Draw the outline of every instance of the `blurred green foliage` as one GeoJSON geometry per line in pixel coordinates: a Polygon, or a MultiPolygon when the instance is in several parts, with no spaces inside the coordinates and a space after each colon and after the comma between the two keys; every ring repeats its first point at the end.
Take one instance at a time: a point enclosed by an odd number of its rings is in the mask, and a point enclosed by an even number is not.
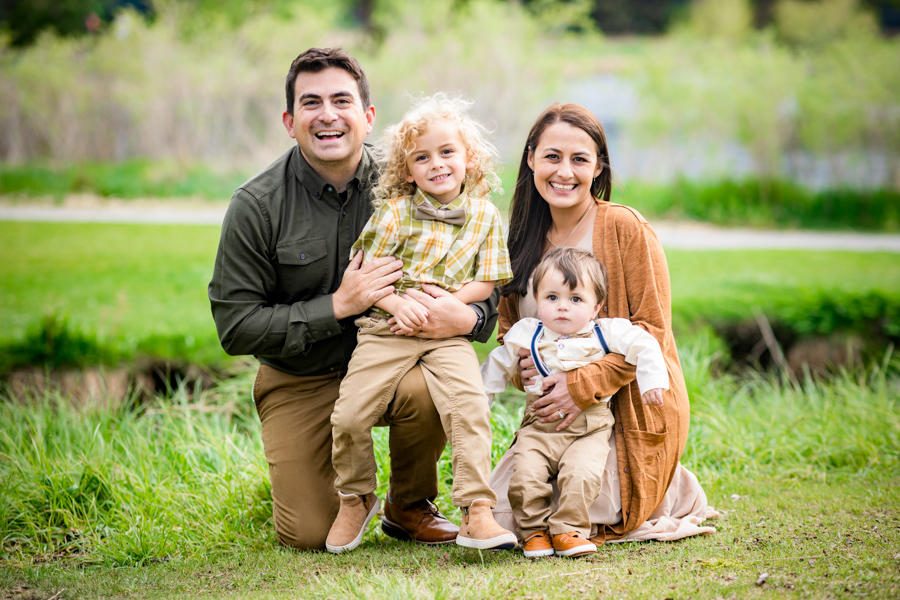
{"type": "Polygon", "coordinates": [[[24,165],[0,165],[0,194],[15,194],[31,196],[51,196],[59,200],[69,194],[87,193],[107,197],[124,198],[154,198],[199,197],[226,200],[251,174],[217,170],[207,166],[177,163],[170,161],[153,161],[134,159],[114,163],[106,162],[97,162],[56,166],[29,163],[24,165]]]}
{"type": "Polygon", "coordinates": [[[631,182],[626,184],[621,202],[635,207],[647,217],[696,220],[731,226],[828,229],[837,230],[845,229],[890,232],[900,231],[900,191],[878,189],[866,190],[843,188],[811,190],[791,182],[780,180],[768,181],[754,178],[741,180],[725,180],[717,182],[705,182],[681,179],[666,185],[631,182]]]}
{"type": "Polygon", "coordinates": [[[884,37],[879,33],[874,16],[857,0],[780,1],[774,5],[774,22],[762,31],[751,27],[749,0],[699,0],[692,4],[690,15],[656,52],[633,65],[633,78],[640,92],[641,109],[628,130],[647,144],[699,140],[723,144],[735,139],[750,152],[756,173],[769,180],[784,177],[811,156],[826,160],[836,180],[854,159],[870,170],[883,163],[888,187],[900,189],[900,73],[900,39],[884,37]]]}

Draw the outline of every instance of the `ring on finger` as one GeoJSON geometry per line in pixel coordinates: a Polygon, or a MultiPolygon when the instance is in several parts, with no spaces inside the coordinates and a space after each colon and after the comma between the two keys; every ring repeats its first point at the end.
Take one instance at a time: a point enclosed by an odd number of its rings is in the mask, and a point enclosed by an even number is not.
{"type": "Polygon", "coordinates": [[[566,415],[560,408],[557,412],[561,420],[566,418],[566,415]]]}

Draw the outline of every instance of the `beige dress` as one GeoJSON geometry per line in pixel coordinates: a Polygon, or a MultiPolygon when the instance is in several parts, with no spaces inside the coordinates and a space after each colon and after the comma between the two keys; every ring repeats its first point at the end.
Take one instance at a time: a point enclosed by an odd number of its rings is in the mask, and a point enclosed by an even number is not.
{"type": "MultiPolygon", "coordinates": [[[[708,505],[706,496],[695,475],[682,465],[678,463],[662,501],[645,522],[620,538],[606,537],[609,542],[658,540],[669,541],[700,534],[715,533],[715,528],[701,523],[706,519],[718,517],[718,513],[708,505]]],[[[601,492],[589,509],[592,526],[591,537],[595,537],[603,525],[612,525],[622,522],[622,506],[619,464],[616,448],[616,436],[614,427],[610,435],[610,449],[602,479],[601,492]]],[[[507,451],[492,472],[490,483],[498,497],[498,503],[493,513],[500,526],[516,531],[512,509],[508,497],[508,489],[513,466],[512,451],[507,451]]],[[[518,304],[519,317],[538,317],[536,303],[530,291],[526,296],[520,298],[518,304]]],[[[592,243],[593,237],[593,226],[575,246],[593,253],[592,243]]],[[[554,482],[553,489],[552,510],[558,506],[559,492],[554,482]]]]}

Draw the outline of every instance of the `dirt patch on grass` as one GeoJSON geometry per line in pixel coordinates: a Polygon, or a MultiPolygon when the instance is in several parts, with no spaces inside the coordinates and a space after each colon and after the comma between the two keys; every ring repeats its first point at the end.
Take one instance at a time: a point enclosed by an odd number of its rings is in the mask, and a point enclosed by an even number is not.
{"type": "Polygon", "coordinates": [[[52,370],[36,367],[13,370],[7,377],[6,385],[12,399],[23,402],[55,395],[70,399],[75,406],[114,409],[129,401],[141,402],[156,396],[169,396],[180,388],[190,394],[213,387],[226,374],[196,365],[159,361],[149,361],[126,367],[93,367],[81,369],[60,369],[52,370]]]}

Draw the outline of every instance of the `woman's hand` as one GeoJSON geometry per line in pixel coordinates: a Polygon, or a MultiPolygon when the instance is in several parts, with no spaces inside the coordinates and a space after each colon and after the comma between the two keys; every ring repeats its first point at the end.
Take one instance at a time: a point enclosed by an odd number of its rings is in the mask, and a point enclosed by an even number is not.
{"type": "Polygon", "coordinates": [[[557,427],[557,432],[566,429],[575,419],[582,410],[574,401],[568,390],[565,371],[544,378],[542,386],[545,394],[534,401],[533,406],[537,415],[541,417],[541,422],[546,422],[562,421],[557,427]]]}

